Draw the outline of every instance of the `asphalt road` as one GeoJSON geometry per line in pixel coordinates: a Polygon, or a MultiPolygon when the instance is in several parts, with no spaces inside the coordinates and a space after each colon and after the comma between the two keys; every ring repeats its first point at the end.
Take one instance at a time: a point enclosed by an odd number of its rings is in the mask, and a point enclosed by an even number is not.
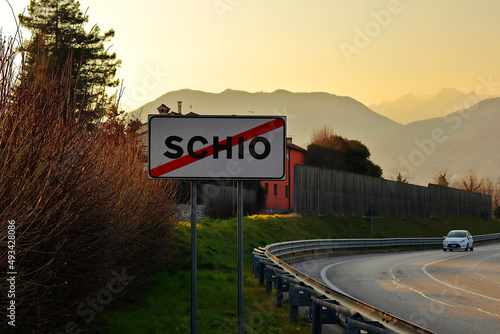
{"type": "Polygon", "coordinates": [[[321,282],[350,296],[439,334],[484,333],[500,334],[500,243],[485,245],[475,244],[473,252],[453,251],[453,252],[438,250],[338,257],[295,263],[294,267],[321,282]]]}

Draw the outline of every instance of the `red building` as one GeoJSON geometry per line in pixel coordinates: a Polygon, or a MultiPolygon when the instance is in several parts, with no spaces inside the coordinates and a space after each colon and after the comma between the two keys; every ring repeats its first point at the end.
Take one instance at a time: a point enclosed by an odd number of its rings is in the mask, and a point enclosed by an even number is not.
{"type": "Polygon", "coordinates": [[[286,146],[286,174],[287,176],[285,181],[262,181],[261,184],[266,189],[267,197],[266,209],[270,211],[291,211],[293,208],[293,203],[294,165],[299,164],[304,164],[306,150],[292,143],[292,138],[288,136],[286,146]]]}

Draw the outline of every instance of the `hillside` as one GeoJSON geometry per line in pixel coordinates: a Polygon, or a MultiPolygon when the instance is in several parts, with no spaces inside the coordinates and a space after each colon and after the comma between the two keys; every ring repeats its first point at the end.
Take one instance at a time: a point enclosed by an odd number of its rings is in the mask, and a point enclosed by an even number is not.
{"type": "MultiPolygon", "coordinates": [[[[332,238],[336,239],[367,238],[371,236],[371,219],[342,216],[290,215],[276,216],[253,216],[244,218],[244,267],[245,277],[244,288],[246,333],[311,333],[311,325],[303,317],[299,323],[291,325],[289,321],[289,306],[274,307],[274,296],[265,295],[265,290],[251,272],[251,252],[253,248],[277,242],[296,240],[332,238]]],[[[141,333],[189,333],[190,325],[189,311],[190,307],[190,223],[180,223],[176,229],[178,245],[172,249],[172,258],[177,260],[170,269],[159,274],[149,282],[148,289],[125,301],[116,307],[105,308],[103,317],[92,323],[89,332],[107,334],[136,333],[139,328],[141,333]]],[[[237,290],[237,266],[236,219],[224,220],[210,220],[206,218],[198,221],[198,331],[205,334],[233,333],[237,325],[237,306],[236,302],[237,290]]],[[[413,219],[377,218],[374,223],[374,234],[376,238],[437,237],[444,235],[451,229],[467,229],[474,235],[486,233],[497,233],[500,229],[500,221],[490,219],[486,224],[479,218],[454,218],[440,217],[426,220],[413,219]]]]}
{"type": "Polygon", "coordinates": [[[380,114],[402,124],[408,124],[416,121],[439,117],[442,117],[447,114],[470,107],[478,102],[493,97],[486,95],[482,95],[472,92],[467,94],[459,91],[453,88],[443,88],[437,95],[431,96],[418,96],[411,94],[406,95],[394,101],[389,102],[387,101],[377,105],[370,105],[371,109],[380,114]]]}
{"type": "Polygon", "coordinates": [[[177,112],[177,101],[183,101],[183,113],[185,114],[191,111],[202,115],[286,115],[288,120],[287,135],[293,137],[294,143],[304,147],[310,142],[310,138],[314,129],[325,124],[330,125],[337,134],[366,143],[380,136],[385,135],[399,128],[400,124],[374,112],[364,105],[349,97],[338,96],[326,93],[294,93],[280,89],[271,93],[260,92],[256,93],[250,93],[242,91],[229,90],[219,93],[210,93],[185,89],[167,93],[132,112],[135,117],[140,117],[145,123],[148,114],[156,114],[158,105],[164,104],[177,112]]]}
{"type": "Polygon", "coordinates": [[[405,170],[411,169],[410,173],[413,177],[410,182],[418,184],[428,184],[437,170],[447,170],[450,177],[464,173],[472,169],[477,171],[481,176],[487,176],[496,181],[500,175],[500,98],[495,98],[482,101],[468,109],[449,114],[443,117],[414,122],[400,128],[390,134],[367,143],[372,153],[372,159],[375,163],[380,164],[384,171],[384,177],[388,177],[391,170],[399,166],[405,170]]]}

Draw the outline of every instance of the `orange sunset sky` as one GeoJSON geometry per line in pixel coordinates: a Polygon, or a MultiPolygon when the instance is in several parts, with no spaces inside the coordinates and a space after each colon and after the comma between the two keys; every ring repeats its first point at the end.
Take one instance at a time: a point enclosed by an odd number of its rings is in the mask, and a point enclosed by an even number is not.
{"type": "MultiPolygon", "coordinates": [[[[394,99],[409,93],[419,95],[436,94],[442,87],[453,87],[467,93],[482,85],[482,94],[500,95],[500,19],[500,0],[443,0],[435,1],[413,0],[321,0],[309,1],[273,0],[146,0],[142,1],[116,0],[80,0],[81,7],[89,16],[88,30],[94,24],[98,24],[102,31],[113,29],[117,33],[110,46],[123,62],[117,76],[124,80],[125,92],[122,101],[126,109],[132,110],[169,91],[187,88],[219,93],[228,88],[253,92],[285,89],[296,92],[322,91],[334,94],[350,96],[368,105],[394,99]],[[485,89],[479,78],[489,78],[491,91],[485,89]]],[[[6,0],[0,0],[0,17],[4,35],[12,33],[16,23],[6,0]]],[[[28,6],[29,0],[9,0],[17,15],[28,6]]]]}

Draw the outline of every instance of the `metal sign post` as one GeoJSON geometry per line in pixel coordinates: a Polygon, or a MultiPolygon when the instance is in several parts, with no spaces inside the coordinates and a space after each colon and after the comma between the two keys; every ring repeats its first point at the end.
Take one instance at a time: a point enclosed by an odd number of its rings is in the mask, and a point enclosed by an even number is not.
{"type": "Polygon", "coordinates": [[[196,276],[196,236],[196,207],[197,189],[195,180],[230,180],[237,181],[237,207],[238,223],[237,227],[238,241],[238,333],[243,334],[244,329],[243,274],[243,180],[286,180],[286,116],[187,116],[162,114],[164,115],[149,115],[148,140],[148,178],[153,179],[178,179],[191,181],[191,333],[196,334],[197,289],[196,276]]]}
{"type": "Polygon", "coordinates": [[[197,207],[197,185],[195,181],[191,181],[190,185],[191,199],[191,333],[196,334],[196,325],[197,303],[197,246],[196,242],[197,238],[197,219],[196,215],[197,207]]]}
{"type": "Polygon", "coordinates": [[[237,225],[238,243],[238,333],[243,334],[244,330],[244,312],[243,289],[243,181],[237,181],[237,203],[238,207],[237,211],[238,219],[237,225]]]}

